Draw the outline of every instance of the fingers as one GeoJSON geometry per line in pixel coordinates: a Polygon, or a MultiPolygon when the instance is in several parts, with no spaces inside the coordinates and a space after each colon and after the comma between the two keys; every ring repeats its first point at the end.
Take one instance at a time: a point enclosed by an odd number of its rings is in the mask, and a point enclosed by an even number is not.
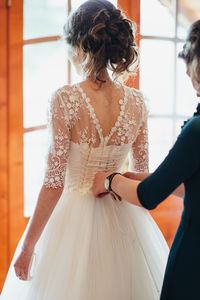
{"type": "Polygon", "coordinates": [[[19,270],[15,270],[16,276],[21,280],[27,280],[28,272],[27,272],[23,270],[17,269],[19,270]]]}
{"type": "Polygon", "coordinates": [[[18,274],[17,277],[21,280],[22,280],[26,281],[28,276],[29,275],[25,272],[22,272],[18,274]]]}
{"type": "Polygon", "coordinates": [[[97,195],[98,198],[102,198],[106,196],[106,195],[110,193],[107,192],[104,192],[97,195]]]}
{"type": "Polygon", "coordinates": [[[98,189],[98,174],[96,174],[93,181],[93,185],[92,190],[95,197],[98,197],[99,192],[98,189]]]}
{"type": "Polygon", "coordinates": [[[19,262],[19,261],[18,259],[14,265],[15,273],[17,277],[21,280],[27,280],[28,274],[28,267],[27,267],[29,264],[27,261],[25,266],[23,261],[23,264],[19,262]]]}
{"type": "Polygon", "coordinates": [[[23,273],[19,278],[21,280],[22,280],[26,281],[27,279],[27,274],[23,273]]]}

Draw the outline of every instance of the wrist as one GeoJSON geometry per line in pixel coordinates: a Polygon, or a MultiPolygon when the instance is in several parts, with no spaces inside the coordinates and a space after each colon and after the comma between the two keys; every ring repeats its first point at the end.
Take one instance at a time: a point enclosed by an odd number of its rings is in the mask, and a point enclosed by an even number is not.
{"type": "Polygon", "coordinates": [[[31,252],[29,253],[34,252],[35,245],[26,243],[24,243],[21,248],[25,251],[27,252],[31,252]]]}
{"type": "Polygon", "coordinates": [[[116,188],[116,187],[119,183],[121,179],[121,175],[120,174],[116,174],[118,175],[115,175],[112,181],[112,188],[115,192],[116,188]]]}
{"type": "Polygon", "coordinates": [[[34,252],[34,249],[30,249],[32,250],[22,247],[24,246],[21,247],[21,252],[29,256],[32,256],[34,252]]]}
{"type": "Polygon", "coordinates": [[[113,179],[119,174],[120,176],[121,174],[122,173],[114,172],[112,173],[108,173],[105,178],[104,181],[104,186],[106,190],[106,191],[111,192],[112,190],[111,186],[112,184],[113,179]]]}
{"type": "Polygon", "coordinates": [[[112,173],[108,176],[106,178],[104,184],[106,190],[112,195],[115,200],[120,200],[121,202],[121,198],[112,188],[112,183],[115,178],[115,177],[119,176],[117,177],[121,176],[121,173],[115,172],[113,173],[112,173]]]}

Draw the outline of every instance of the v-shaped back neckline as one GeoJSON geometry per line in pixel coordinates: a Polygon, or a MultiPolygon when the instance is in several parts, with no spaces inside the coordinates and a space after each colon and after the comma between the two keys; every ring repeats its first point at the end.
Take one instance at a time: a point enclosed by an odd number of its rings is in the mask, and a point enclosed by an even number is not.
{"type": "Polygon", "coordinates": [[[127,96],[126,89],[125,87],[121,85],[123,89],[124,94],[123,97],[118,100],[120,105],[120,111],[116,120],[114,124],[111,128],[109,134],[105,136],[103,136],[103,131],[98,118],[97,117],[93,107],[91,103],[90,96],[89,98],[83,89],[78,82],[77,87],[83,98],[89,111],[91,117],[94,123],[100,138],[101,142],[103,142],[107,143],[111,137],[120,125],[120,117],[121,119],[123,114],[124,115],[125,106],[127,101],[127,96]]]}

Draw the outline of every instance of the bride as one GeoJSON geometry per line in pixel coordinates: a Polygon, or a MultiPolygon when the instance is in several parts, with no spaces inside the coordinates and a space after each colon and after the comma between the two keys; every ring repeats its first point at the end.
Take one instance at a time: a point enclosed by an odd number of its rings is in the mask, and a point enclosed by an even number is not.
{"type": "Polygon", "coordinates": [[[148,171],[147,113],[142,94],[137,90],[126,87],[110,79],[107,70],[108,66],[116,76],[124,74],[137,59],[137,53],[131,21],[125,18],[119,10],[106,0],[89,0],[80,6],[68,19],[64,29],[69,55],[78,72],[83,73],[83,81],[77,84],[62,87],[55,91],[51,98],[49,106],[49,146],[45,176],[34,213],[18,245],[5,282],[1,296],[1,300],[125,300],[159,300],[168,252],[168,248],[161,233],[146,209],[132,206],[124,201],[115,201],[114,196],[107,194],[100,198],[94,198],[92,191],[93,178],[97,172],[120,171],[129,152],[130,153],[132,170],[143,172],[148,171]]]}

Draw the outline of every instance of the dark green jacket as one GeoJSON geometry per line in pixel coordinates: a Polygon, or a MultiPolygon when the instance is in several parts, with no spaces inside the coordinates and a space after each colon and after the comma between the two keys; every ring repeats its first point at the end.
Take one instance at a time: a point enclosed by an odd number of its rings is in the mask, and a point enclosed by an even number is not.
{"type": "Polygon", "coordinates": [[[175,144],[163,162],[152,175],[139,184],[137,192],[140,201],[145,208],[149,209],[153,209],[176,189],[183,182],[185,186],[184,207],[180,224],[174,239],[168,260],[161,296],[161,300],[200,300],[200,116],[196,115],[189,120],[185,125],[175,144]]]}

